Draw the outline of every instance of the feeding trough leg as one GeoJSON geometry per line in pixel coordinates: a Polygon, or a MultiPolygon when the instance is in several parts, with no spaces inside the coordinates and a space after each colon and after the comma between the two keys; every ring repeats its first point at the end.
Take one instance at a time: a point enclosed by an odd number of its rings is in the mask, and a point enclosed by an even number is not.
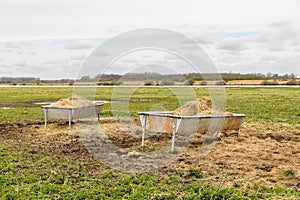
{"type": "Polygon", "coordinates": [[[72,110],[70,108],[69,113],[69,132],[71,130],[71,126],[72,114],[72,110]]]}
{"type": "Polygon", "coordinates": [[[47,123],[48,113],[48,109],[44,109],[44,114],[45,126],[45,130],[47,127],[47,123]]]}
{"type": "Polygon", "coordinates": [[[143,115],[142,122],[142,149],[144,149],[144,141],[145,137],[146,127],[147,115],[143,115]]]}
{"type": "Polygon", "coordinates": [[[175,136],[177,129],[177,120],[175,117],[173,120],[173,126],[172,137],[171,152],[174,152],[175,140],[175,136]]]}

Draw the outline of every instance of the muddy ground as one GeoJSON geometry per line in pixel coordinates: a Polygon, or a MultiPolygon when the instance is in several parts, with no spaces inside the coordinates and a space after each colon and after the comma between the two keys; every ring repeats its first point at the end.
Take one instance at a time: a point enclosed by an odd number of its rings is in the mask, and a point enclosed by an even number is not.
{"type": "MultiPolygon", "coordinates": [[[[3,107],[13,107],[11,108],[18,107],[35,107],[38,105],[48,105],[55,102],[59,100],[60,99],[53,99],[50,101],[46,99],[47,100],[1,100],[0,103],[0,108],[3,107]]],[[[139,101],[137,102],[145,101],[156,100],[160,100],[160,98],[129,98],[131,99],[126,98],[122,98],[114,99],[109,98],[105,99],[97,99],[97,101],[112,102],[132,102],[139,101]]]]}
{"type": "MultiPolygon", "coordinates": [[[[300,188],[300,130],[288,124],[260,123],[243,123],[238,135],[234,134],[222,134],[206,157],[200,159],[199,154],[200,148],[204,140],[204,134],[196,135],[189,147],[182,155],[177,156],[175,160],[167,166],[162,166],[157,172],[164,176],[178,175],[183,176],[187,176],[186,171],[191,168],[198,169],[203,173],[203,182],[215,185],[222,185],[228,187],[234,186],[240,188],[253,188],[253,183],[256,182],[266,185],[282,185],[287,187],[300,188]],[[295,172],[295,175],[289,176],[284,172],[291,170],[295,172]]],[[[8,141],[13,141],[21,147],[23,146],[30,149],[35,154],[45,154],[55,157],[67,158],[76,157],[88,164],[94,163],[95,157],[85,145],[78,133],[74,123],[70,132],[67,123],[63,122],[49,124],[46,130],[43,124],[26,124],[0,125],[0,141],[5,144],[8,141]]],[[[137,122],[132,123],[124,121],[122,131],[112,119],[108,118],[103,118],[100,122],[102,129],[105,130],[106,139],[121,149],[124,155],[128,155],[128,158],[137,158],[144,154],[154,151],[161,146],[166,146],[170,145],[171,136],[161,133],[146,138],[145,145],[145,150],[141,149],[140,139],[141,127],[136,125],[137,122]],[[132,135],[125,132],[134,132],[132,135]]],[[[99,172],[95,169],[90,174],[96,177],[99,172]]]]}

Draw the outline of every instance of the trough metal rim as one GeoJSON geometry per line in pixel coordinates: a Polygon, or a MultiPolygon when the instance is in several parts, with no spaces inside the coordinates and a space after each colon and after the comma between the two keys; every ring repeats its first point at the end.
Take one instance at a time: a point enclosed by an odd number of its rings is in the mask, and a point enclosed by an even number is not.
{"type": "Polygon", "coordinates": [[[186,119],[191,119],[208,118],[223,118],[240,117],[244,117],[247,115],[245,114],[238,114],[234,113],[231,115],[214,115],[196,116],[185,116],[173,115],[173,111],[159,112],[151,111],[153,112],[138,112],[139,115],[154,116],[169,118],[186,119]]]}
{"type": "Polygon", "coordinates": [[[74,110],[86,108],[95,107],[100,107],[104,105],[104,103],[100,103],[102,104],[96,104],[92,106],[75,107],[68,108],[56,107],[51,107],[51,105],[41,106],[41,108],[49,109],[53,109],[68,110],[74,110]]]}

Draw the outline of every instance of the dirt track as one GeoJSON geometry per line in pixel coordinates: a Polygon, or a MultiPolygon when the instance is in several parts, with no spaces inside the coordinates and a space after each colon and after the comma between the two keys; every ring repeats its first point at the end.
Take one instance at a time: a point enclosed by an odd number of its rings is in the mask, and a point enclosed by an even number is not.
{"type": "MultiPolygon", "coordinates": [[[[203,182],[218,185],[233,186],[241,188],[253,188],[253,182],[259,182],[265,185],[284,185],[288,187],[300,187],[300,131],[289,125],[285,124],[251,123],[244,123],[241,128],[239,135],[222,135],[210,153],[204,158],[199,158],[199,150],[203,141],[204,137],[199,135],[194,140],[188,150],[168,167],[161,168],[159,173],[166,176],[171,175],[175,175],[186,176],[185,171],[190,168],[200,169],[203,173],[203,182]],[[292,169],[296,172],[295,176],[290,177],[284,176],[284,171],[292,169]]],[[[78,157],[84,162],[90,162],[94,158],[87,150],[80,140],[80,139],[73,126],[72,131],[68,131],[68,127],[66,123],[59,124],[53,123],[45,130],[43,124],[32,124],[0,125],[0,138],[2,142],[10,140],[16,141],[22,146],[29,146],[33,153],[44,153],[50,155],[64,157],[78,157]]],[[[104,128],[109,131],[108,138],[115,144],[127,152],[143,153],[140,147],[140,139],[129,136],[120,131],[116,125],[112,120],[102,119],[101,123],[104,128]]],[[[146,140],[146,146],[151,147],[156,147],[160,144],[165,144],[169,142],[170,136],[163,134],[159,134],[146,140]]],[[[137,129],[132,129],[137,135],[141,133],[137,129]]],[[[93,176],[97,176],[97,172],[93,171],[93,176]]],[[[150,147],[147,151],[151,151],[150,147]]]]}

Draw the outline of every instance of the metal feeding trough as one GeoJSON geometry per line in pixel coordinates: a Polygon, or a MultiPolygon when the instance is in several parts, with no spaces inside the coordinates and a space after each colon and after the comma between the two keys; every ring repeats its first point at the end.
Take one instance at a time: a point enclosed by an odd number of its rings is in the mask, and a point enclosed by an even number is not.
{"type": "Polygon", "coordinates": [[[142,126],[142,147],[144,147],[144,143],[146,130],[150,131],[159,132],[163,132],[167,133],[172,134],[171,152],[174,152],[175,138],[176,133],[181,133],[185,134],[196,133],[215,132],[219,132],[234,131],[238,133],[241,125],[246,115],[244,114],[220,115],[194,116],[183,116],[173,115],[173,112],[137,112],[139,113],[142,126]]]}
{"type": "Polygon", "coordinates": [[[75,107],[68,108],[58,107],[51,107],[51,105],[43,106],[42,107],[44,113],[45,125],[45,129],[47,126],[47,120],[48,118],[55,119],[68,120],[69,122],[69,131],[71,127],[71,123],[72,119],[88,118],[87,117],[98,115],[98,120],[99,122],[100,113],[103,103],[98,103],[96,104],[91,106],[75,107]]]}

